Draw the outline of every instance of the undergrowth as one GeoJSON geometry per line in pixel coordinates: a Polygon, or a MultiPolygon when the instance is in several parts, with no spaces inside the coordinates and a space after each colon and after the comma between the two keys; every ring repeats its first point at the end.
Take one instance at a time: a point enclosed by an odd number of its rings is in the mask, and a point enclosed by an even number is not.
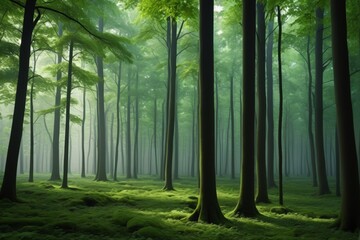
{"type": "Polygon", "coordinates": [[[193,179],[184,179],[176,180],[174,184],[176,191],[162,191],[163,182],[155,178],[145,177],[135,180],[125,180],[102,182],[93,181],[93,177],[83,178],[72,176],[69,181],[70,189],[60,189],[60,182],[47,181],[48,176],[41,175],[36,178],[34,183],[28,183],[25,175],[18,177],[18,196],[22,201],[18,203],[13,203],[6,200],[0,200],[0,239],[109,239],[158,240],[167,239],[182,240],[217,239],[222,240],[243,239],[341,239],[358,240],[358,233],[343,232],[330,227],[337,217],[340,205],[340,199],[333,194],[322,196],[316,195],[316,189],[312,187],[309,180],[304,178],[286,179],[284,186],[284,196],[285,206],[281,207],[277,204],[277,189],[269,189],[269,196],[272,204],[257,204],[262,216],[252,219],[242,218],[232,218],[229,213],[233,210],[237,202],[239,194],[239,182],[222,178],[218,179],[217,186],[219,203],[224,214],[230,220],[228,224],[223,226],[191,222],[187,220],[196,206],[198,193],[197,182],[193,179]]]}

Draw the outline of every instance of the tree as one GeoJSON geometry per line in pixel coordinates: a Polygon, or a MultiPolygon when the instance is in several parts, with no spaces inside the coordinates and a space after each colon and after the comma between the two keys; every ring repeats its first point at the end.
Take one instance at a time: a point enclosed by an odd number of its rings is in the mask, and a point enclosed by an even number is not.
{"type": "Polygon", "coordinates": [[[354,131],[353,115],[351,97],[351,93],[349,67],[349,61],[347,41],[346,1],[341,1],[331,0],[332,46],[333,57],[334,79],[335,89],[336,111],[338,134],[340,156],[341,182],[342,191],[341,198],[341,209],[338,223],[341,230],[345,230],[354,231],[360,227],[360,199],[359,178],[354,131]]]}
{"type": "Polygon", "coordinates": [[[257,129],[257,139],[256,137],[257,145],[257,191],[256,202],[270,203],[268,196],[267,189],[266,166],[266,108],[265,77],[265,47],[266,39],[265,35],[266,31],[265,26],[265,15],[264,4],[258,1],[257,6],[257,37],[258,35],[257,42],[257,88],[258,106],[257,129]]]}
{"type": "Polygon", "coordinates": [[[65,132],[64,153],[64,158],[63,175],[62,188],[68,188],[68,180],[69,158],[69,150],[70,128],[70,104],[72,85],[72,69],[73,55],[74,41],[75,40],[71,39],[69,45],[69,53],[68,74],[67,85],[66,106],[65,127],[65,132]]]}
{"type": "MultiPolygon", "coordinates": [[[[52,153],[52,170],[50,180],[54,181],[56,180],[60,180],[60,170],[59,155],[60,157],[59,149],[60,127],[60,118],[61,90],[61,86],[62,85],[58,84],[56,88],[55,103],[54,119],[53,132],[52,153]]],[[[58,27],[58,36],[61,37],[63,33],[63,24],[59,22],[58,27]]],[[[57,55],[57,63],[61,65],[62,59],[62,51],[61,49],[57,55]]],[[[59,69],[56,76],[57,83],[61,83],[60,82],[62,77],[62,73],[59,69]]]]}
{"type": "Polygon", "coordinates": [[[240,189],[240,198],[233,212],[233,215],[238,216],[253,217],[259,214],[259,213],[255,205],[254,196],[254,152],[255,154],[254,145],[255,101],[255,50],[256,8],[256,4],[255,0],[243,0],[243,15],[242,23],[243,29],[243,97],[242,106],[243,114],[242,129],[243,133],[242,138],[242,155],[241,159],[242,161],[240,189]]]}
{"type": "Polygon", "coordinates": [[[324,26],[323,22],[324,16],[324,9],[320,7],[316,7],[316,32],[315,55],[315,69],[316,73],[315,82],[315,140],[317,160],[317,169],[319,185],[319,195],[330,193],[326,173],[326,169],[324,149],[323,116],[323,73],[324,69],[323,60],[323,34],[324,26]]]}
{"type": "Polygon", "coordinates": [[[199,127],[200,139],[199,143],[200,159],[200,194],[197,206],[190,218],[191,221],[200,221],[217,224],[222,223],[226,220],[222,213],[218,203],[216,192],[215,161],[215,152],[214,150],[215,138],[214,104],[214,76],[213,27],[214,1],[200,0],[200,66],[199,99],[199,117],[200,122],[199,127]]]}
{"type": "Polygon", "coordinates": [[[28,79],[29,70],[30,50],[33,30],[41,16],[39,11],[37,16],[34,21],[34,15],[36,4],[36,0],[29,0],[25,2],[24,10],[23,25],[20,48],[19,65],[18,78],[16,91],[14,111],[7,156],[5,170],[0,194],[0,198],[6,198],[12,201],[17,201],[16,188],[16,179],[18,159],[21,142],[25,108],[28,79]]]}
{"type": "Polygon", "coordinates": [[[267,84],[267,118],[268,122],[267,123],[268,127],[267,136],[267,167],[268,187],[271,188],[276,187],[274,175],[274,125],[273,102],[273,45],[273,41],[274,37],[273,30],[274,20],[272,14],[268,24],[268,38],[266,51],[266,62],[267,84]]]}

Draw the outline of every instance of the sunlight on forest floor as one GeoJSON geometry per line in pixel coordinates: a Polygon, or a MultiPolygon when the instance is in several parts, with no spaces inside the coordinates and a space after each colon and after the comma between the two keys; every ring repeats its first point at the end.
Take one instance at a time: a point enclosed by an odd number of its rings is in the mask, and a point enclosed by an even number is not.
{"type": "Polygon", "coordinates": [[[42,175],[37,177],[34,183],[27,183],[27,176],[21,175],[18,180],[18,196],[24,203],[12,203],[5,200],[0,200],[0,239],[136,239],[140,240],[163,239],[184,239],[189,240],[208,239],[219,239],[224,240],[241,239],[339,239],[358,240],[358,233],[349,233],[336,230],[331,227],[338,213],[340,203],[340,199],[333,194],[322,196],[316,196],[316,188],[312,188],[310,179],[293,178],[285,179],[284,192],[285,207],[291,211],[286,214],[275,213],[278,206],[277,189],[269,190],[271,204],[259,204],[258,208],[262,215],[256,219],[232,218],[227,215],[236,205],[239,193],[239,181],[220,178],[217,183],[219,202],[223,212],[231,222],[227,226],[221,226],[190,222],[187,219],[197,204],[197,182],[193,179],[186,179],[176,180],[174,184],[176,191],[162,191],[163,182],[157,179],[148,177],[135,180],[126,180],[102,182],[93,181],[93,177],[82,179],[76,175],[71,175],[69,184],[71,188],[66,190],[60,188],[60,182],[47,181],[48,176],[42,175]]]}

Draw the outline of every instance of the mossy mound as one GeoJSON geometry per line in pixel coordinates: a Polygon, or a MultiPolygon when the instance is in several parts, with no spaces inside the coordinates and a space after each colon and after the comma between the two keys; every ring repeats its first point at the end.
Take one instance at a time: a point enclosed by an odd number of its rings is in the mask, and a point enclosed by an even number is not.
{"type": "Polygon", "coordinates": [[[158,218],[154,217],[142,216],[137,216],[132,218],[127,222],[127,223],[126,227],[129,232],[133,232],[137,231],[142,228],[150,226],[153,227],[162,229],[166,227],[165,226],[162,221],[158,218]]]}
{"type": "Polygon", "coordinates": [[[283,207],[272,207],[270,210],[270,212],[278,214],[287,214],[293,212],[293,210],[289,208],[283,207]]]}

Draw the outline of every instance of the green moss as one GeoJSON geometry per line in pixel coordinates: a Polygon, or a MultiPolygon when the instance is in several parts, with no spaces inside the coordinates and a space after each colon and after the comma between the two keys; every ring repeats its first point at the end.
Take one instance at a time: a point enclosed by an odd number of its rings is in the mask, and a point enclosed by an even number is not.
{"type": "Polygon", "coordinates": [[[135,216],[128,221],[126,227],[127,228],[129,232],[134,232],[144,227],[150,226],[162,229],[163,227],[164,229],[164,225],[161,220],[161,219],[155,217],[141,216],[135,216]]]}

